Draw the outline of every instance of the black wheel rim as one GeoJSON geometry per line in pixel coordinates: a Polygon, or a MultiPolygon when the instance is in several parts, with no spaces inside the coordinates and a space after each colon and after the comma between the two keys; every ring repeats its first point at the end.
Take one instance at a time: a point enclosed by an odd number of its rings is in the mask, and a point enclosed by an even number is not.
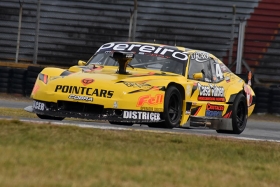
{"type": "Polygon", "coordinates": [[[179,101],[178,97],[174,94],[170,97],[170,100],[168,106],[168,114],[171,122],[176,122],[178,118],[179,114],[179,101]]]}
{"type": "Polygon", "coordinates": [[[238,105],[236,118],[237,122],[237,125],[240,130],[244,125],[245,117],[245,112],[246,112],[244,103],[242,102],[241,101],[238,105]]]}

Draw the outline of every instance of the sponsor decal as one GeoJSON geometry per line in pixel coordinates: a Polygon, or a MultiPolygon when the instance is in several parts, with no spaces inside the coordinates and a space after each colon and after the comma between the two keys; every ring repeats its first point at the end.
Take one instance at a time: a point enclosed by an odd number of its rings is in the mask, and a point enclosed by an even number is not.
{"type": "Polygon", "coordinates": [[[136,106],[139,107],[145,105],[143,104],[154,105],[161,104],[163,102],[163,98],[164,98],[163,94],[158,94],[154,96],[152,96],[149,94],[150,95],[145,95],[138,98],[138,101],[136,106]]]}
{"type": "Polygon", "coordinates": [[[41,102],[35,101],[33,103],[33,109],[39,110],[43,111],[45,107],[45,104],[41,102]]]}
{"type": "Polygon", "coordinates": [[[83,96],[76,95],[72,94],[70,94],[68,98],[70,99],[77,100],[89,101],[93,101],[93,97],[83,96]]]}
{"type": "Polygon", "coordinates": [[[160,119],[160,113],[149,112],[135,111],[124,111],[123,114],[123,118],[126,119],[144,120],[157,121],[161,120],[160,119]]]}
{"type": "Polygon", "coordinates": [[[226,82],[229,83],[230,81],[230,77],[226,76],[228,77],[225,77],[226,82]]]}
{"type": "Polygon", "coordinates": [[[140,92],[152,90],[156,90],[157,91],[162,90],[163,91],[165,87],[163,86],[151,86],[150,88],[146,88],[144,87],[140,89],[129,92],[129,94],[140,92]]]}
{"type": "Polygon", "coordinates": [[[215,105],[208,103],[207,103],[206,107],[206,111],[205,115],[207,116],[214,117],[222,117],[222,113],[224,109],[224,106],[220,105],[215,105]]]}
{"type": "Polygon", "coordinates": [[[224,106],[220,105],[215,105],[208,103],[207,102],[206,109],[207,110],[212,110],[223,111],[224,110],[224,106]]]}
{"type": "Polygon", "coordinates": [[[159,108],[149,107],[140,107],[140,110],[146,111],[150,111],[163,112],[163,108],[159,108]]]}
{"type": "Polygon", "coordinates": [[[137,52],[140,54],[149,54],[152,56],[161,56],[165,58],[169,58],[171,57],[175,59],[180,60],[186,61],[188,58],[188,54],[184,52],[182,52],[175,48],[173,49],[169,48],[165,48],[162,46],[155,46],[144,44],[139,44],[121,43],[109,43],[102,45],[97,51],[96,53],[110,51],[125,51],[129,52],[132,51],[137,52]]]}
{"type": "Polygon", "coordinates": [[[89,78],[84,78],[86,79],[82,79],[81,81],[84,86],[88,86],[87,85],[92,83],[95,81],[93,79],[89,78]]]}
{"type": "Polygon", "coordinates": [[[224,94],[224,88],[220,86],[216,86],[215,84],[203,85],[202,85],[199,83],[197,83],[197,88],[199,92],[198,100],[207,101],[216,101],[221,102],[225,101],[224,94]]]}
{"type": "Polygon", "coordinates": [[[191,54],[190,57],[191,59],[197,61],[198,62],[202,62],[200,63],[207,61],[209,58],[209,53],[205,52],[201,52],[203,51],[199,52],[196,52],[191,54]]]}
{"type": "Polygon", "coordinates": [[[132,54],[126,54],[126,58],[133,58],[135,56],[132,54]]]}
{"type": "Polygon", "coordinates": [[[148,90],[148,89],[152,88],[152,86],[148,84],[144,83],[130,82],[123,81],[122,83],[126,85],[127,87],[140,88],[148,90]]]}
{"type": "Polygon", "coordinates": [[[209,117],[222,117],[222,111],[214,111],[206,110],[206,111],[205,115],[209,117]]]}
{"type": "Polygon", "coordinates": [[[55,92],[65,93],[81,95],[94,96],[98,97],[111,98],[113,95],[114,91],[101,89],[97,89],[85,87],[74,86],[64,85],[56,85],[55,92]]]}

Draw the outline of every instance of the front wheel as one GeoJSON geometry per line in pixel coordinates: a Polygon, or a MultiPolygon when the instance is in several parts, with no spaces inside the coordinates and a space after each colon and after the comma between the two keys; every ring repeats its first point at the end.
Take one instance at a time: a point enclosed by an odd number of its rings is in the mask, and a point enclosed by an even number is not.
{"type": "Polygon", "coordinates": [[[41,119],[54,120],[59,120],[60,121],[64,119],[64,117],[60,117],[50,116],[38,114],[35,114],[41,119]]]}
{"type": "Polygon", "coordinates": [[[174,128],[179,126],[180,124],[182,113],[182,98],[181,94],[178,89],[174,86],[170,86],[169,88],[168,86],[166,93],[165,92],[164,104],[164,108],[163,117],[165,121],[161,123],[166,128],[174,128]]]}

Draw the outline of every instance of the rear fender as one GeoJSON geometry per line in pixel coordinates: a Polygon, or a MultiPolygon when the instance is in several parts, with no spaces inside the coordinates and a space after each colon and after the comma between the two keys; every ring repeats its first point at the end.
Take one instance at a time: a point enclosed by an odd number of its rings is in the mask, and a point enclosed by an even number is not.
{"type": "Polygon", "coordinates": [[[237,82],[236,83],[231,85],[232,86],[229,86],[226,92],[225,97],[227,103],[233,103],[233,102],[235,98],[238,93],[243,92],[244,95],[244,81],[239,81],[237,82]]]}
{"type": "Polygon", "coordinates": [[[189,102],[186,101],[190,101],[191,96],[193,87],[193,83],[191,82],[187,82],[183,84],[179,84],[174,82],[170,82],[168,86],[171,85],[173,85],[177,87],[180,92],[181,93],[183,102],[182,107],[182,116],[181,120],[180,125],[181,126],[185,125],[188,121],[190,116],[190,112],[191,106],[189,102]]]}

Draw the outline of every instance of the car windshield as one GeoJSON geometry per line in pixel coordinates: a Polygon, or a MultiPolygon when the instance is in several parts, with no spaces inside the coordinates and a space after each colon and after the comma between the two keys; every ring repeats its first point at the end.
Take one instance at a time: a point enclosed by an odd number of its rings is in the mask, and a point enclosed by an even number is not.
{"type": "MultiPolygon", "coordinates": [[[[128,64],[135,68],[140,68],[153,70],[157,70],[165,72],[169,72],[177,74],[184,75],[185,73],[185,69],[188,57],[187,56],[187,55],[181,52],[178,52],[175,54],[171,52],[163,54],[165,55],[157,54],[156,54],[152,52],[142,52],[138,50],[132,50],[128,52],[132,52],[134,53],[134,57],[132,61],[128,64]]],[[[98,50],[98,52],[88,61],[88,65],[92,64],[96,65],[117,66],[118,66],[118,62],[117,62],[111,57],[114,50],[107,49],[105,50],[98,50]]]]}

